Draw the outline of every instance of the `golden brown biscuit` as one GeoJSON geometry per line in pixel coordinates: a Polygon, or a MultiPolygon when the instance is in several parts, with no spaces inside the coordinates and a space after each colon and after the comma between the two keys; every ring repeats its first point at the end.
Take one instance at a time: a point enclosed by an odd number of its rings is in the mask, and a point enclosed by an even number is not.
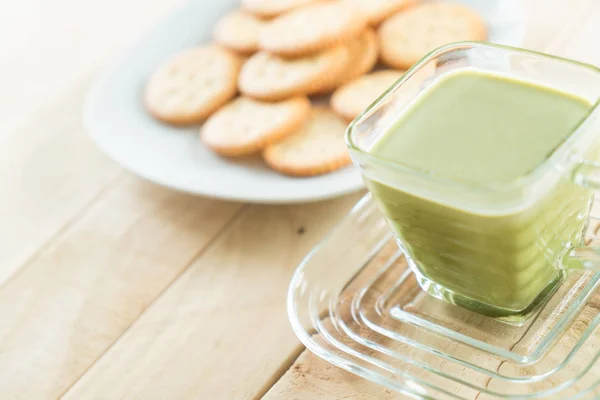
{"type": "Polygon", "coordinates": [[[420,0],[343,0],[359,8],[362,13],[367,17],[368,21],[371,25],[377,25],[385,19],[398,12],[416,4],[420,0]]]}
{"type": "Polygon", "coordinates": [[[229,100],[234,97],[237,91],[236,81],[241,65],[241,60],[231,52],[216,45],[205,45],[179,53],[158,68],[149,81],[146,88],[144,100],[147,108],[157,119],[176,125],[181,125],[197,123],[206,118],[229,100]]]}
{"type": "Polygon", "coordinates": [[[260,30],[265,22],[261,19],[250,13],[240,10],[234,10],[221,18],[217,24],[213,33],[214,40],[223,46],[244,55],[256,52],[258,48],[258,38],[260,30]]]}
{"type": "Polygon", "coordinates": [[[242,0],[242,7],[256,15],[263,18],[271,18],[298,8],[323,1],[324,0],[242,0]]]}
{"type": "Polygon", "coordinates": [[[357,36],[366,26],[366,18],[359,12],[358,8],[341,1],[331,1],[302,8],[276,18],[265,25],[259,34],[259,47],[263,50],[286,57],[298,57],[316,52],[344,42],[353,37],[357,36]]]}
{"type": "Polygon", "coordinates": [[[335,112],[347,120],[353,120],[361,113],[403,75],[403,71],[389,70],[382,70],[358,78],[344,85],[334,92],[331,101],[331,105],[335,112]]]}
{"type": "Polygon", "coordinates": [[[315,107],[305,125],[297,132],[274,144],[267,147],[263,153],[264,160],[272,168],[284,174],[296,176],[311,176],[331,172],[349,164],[350,158],[344,139],[346,123],[334,113],[325,107],[315,107]]]}
{"type": "Polygon", "coordinates": [[[301,127],[310,112],[310,101],[305,97],[297,97],[279,102],[263,102],[244,97],[239,97],[219,110],[209,118],[200,130],[202,141],[210,148],[217,153],[228,156],[239,156],[256,152],[294,132],[301,127]]]}
{"type": "Polygon", "coordinates": [[[401,69],[407,69],[429,52],[442,45],[463,40],[470,40],[477,41],[486,39],[486,27],[481,16],[463,5],[443,2],[428,2],[416,6],[395,15],[382,23],[378,31],[381,60],[387,65],[401,69]]]}
{"type": "Polygon", "coordinates": [[[321,92],[323,88],[328,87],[340,77],[344,70],[349,53],[346,46],[340,45],[310,56],[292,59],[287,59],[265,52],[259,52],[252,56],[244,65],[240,73],[238,84],[241,92],[250,97],[268,101],[276,101],[299,95],[306,95],[321,92]]]}
{"type": "Polygon", "coordinates": [[[349,44],[350,48],[350,67],[342,83],[352,80],[367,73],[374,67],[377,62],[379,52],[377,39],[375,31],[371,28],[367,28],[360,36],[349,44]]]}
{"type": "Polygon", "coordinates": [[[346,45],[349,51],[349,56],[344,71],[337,80],[332,82],[330,86],[323,88],[320,94],[324,94],[332,91],[347,82],[370,71],[376,64],[378,57],[378,45],[376,35],[372,28],[367,28],[357,37],[348,41],[346,45]]]}

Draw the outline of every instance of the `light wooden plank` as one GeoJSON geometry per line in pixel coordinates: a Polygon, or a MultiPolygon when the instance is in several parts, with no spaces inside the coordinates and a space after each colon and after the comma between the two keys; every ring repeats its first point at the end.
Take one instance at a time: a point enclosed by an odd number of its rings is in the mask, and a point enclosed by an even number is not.
{"type": "Polygon", "coordinates": [[[226,233],[176,282],[86,374],[66,395],[67,399],[92,399],[101,394],[105,398],[154,399],[254,399],[267,390],[298,353],[299,345],[287,322],[285,306],[286,291],[292,272],[301,259],[358,199],[356,195],[328,202],[298,206],[252,206],[228,228],[226,233]]]}
{"type": "Polygon", "coordinates": [[[97,151],[82,129],[81,108],[92,81],[91,77],[110,58],[128,46],[169,11],[180,4],[183,0],[170,0],[81,2],[77,0],[25,0],[14,2],[0,2],[0,86],[2,90],[0,97],[0,183],[5,191],[0,200],[0,285],[9,277],[45,243],[76,216],[120,171],[119,167],[97,151]]]}
{"type": "Polygon", "coordinates": [[[125,175],[99,197],[91,207],[69,228],[52,242],[0,290],[0,371],[0,391],[2,398],[17,399],[57,398],[121,336],[131,324],[190,263],[240,209],[240,205],[184,195],[155,186],[125,175]]]}
{"type": "Polygon", "coordinates": [[[0,285],[9,277],[45,243],[65,225],[105,187],[116,178],[120,170],[118,166],[100,154],[82,130],[81,105],[90,83],[85,83],[45,111],[36,114],[32,121],[9,135],[0,138],[0,184],[4,190],[0,200],[0,285]]]}
{"type": "Polygon", "coordinates": [[[294,364],[270,390],[263,398],[263,400],[281,400],[285,399],[294,400],[337,400],[341,399],[364,400],[395,400],[406,399],[405,396],[366,380],[331,364],[306,350],[301,355],[294,364]]]}

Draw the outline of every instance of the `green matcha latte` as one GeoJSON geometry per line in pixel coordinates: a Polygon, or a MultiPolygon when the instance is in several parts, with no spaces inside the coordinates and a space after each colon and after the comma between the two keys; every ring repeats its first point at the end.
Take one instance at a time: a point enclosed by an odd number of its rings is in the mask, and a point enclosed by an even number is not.
{"type": "MultiPolygon", "coordinates": [[[[459,295],[459,304],[483,313],[497,317],[519,313],[531,307],[561,279],[557,265],[564,249],[571,243],[579,244],[593,197],[592,191],[578,186],[564,179],[525,207],[519,207],[501,212],[487,213],[483,210],[474,211],[444,202],[444,193],[425,198],[402,187],[392,187],[365,176],[366,183],[396,236],[421,276],[459,295]]],[[[442,77],[418,97],[398,119],[368,150],[370,154],[426,175],[469,187],[508,183],[531,174],[570,136],[579,122],[587,116],[591,105],[585,100],[548,87],[497,75],[474,71],[463,71],[442,77]]]]}

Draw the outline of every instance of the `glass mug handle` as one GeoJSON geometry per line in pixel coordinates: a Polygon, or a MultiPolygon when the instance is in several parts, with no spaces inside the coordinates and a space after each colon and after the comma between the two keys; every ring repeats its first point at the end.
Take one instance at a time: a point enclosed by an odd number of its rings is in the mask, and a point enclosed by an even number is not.
{"type": "MultiPolygon", "coordinates": [[[[576,246],[567,251],[560,263],[559,268],[566,269],[583,269],[600,271],[600,247],[588,246],[576,246]]],[[[600,190],[600,162],[580,161],[573,170],[572,177],[572,181],[580,186],[592,189],[600,190]]]]}

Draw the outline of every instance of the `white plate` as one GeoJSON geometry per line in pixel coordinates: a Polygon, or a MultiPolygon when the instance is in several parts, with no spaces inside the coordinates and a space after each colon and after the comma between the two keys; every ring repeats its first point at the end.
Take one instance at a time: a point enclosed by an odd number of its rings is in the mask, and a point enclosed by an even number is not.
{"type": "MultiPolygon", "coordinates": [[[[153,182],[175,189],[195,194],[248,202],[273,203],[288,203],[312,201],[335,197],[361,189],[364,185],[355,167],[349,167],[333,173],[311,178],[295,178],[283,176],[267,168],[258,157],[235,161],[223,159],[208,151],[199,140],[196,128],[184,129],[171,127],[157,122],[145,111],[140,100],[144,84],[159,63],[181,50],[210,40],[212,30],[218,18],[228,10],[237,6],[239,0],[199,0],[190,2],[167,18],[128,52],[107,75],[96,84],[87,101],[84,112],[85,126],[92,138],[103,151],[125,168],[153,182]]],[[[482,14],[488,23],[490,41],[515,46],[521,45],[524,33],[523,11],[519,0],[461,0],[482,14]]]]}

